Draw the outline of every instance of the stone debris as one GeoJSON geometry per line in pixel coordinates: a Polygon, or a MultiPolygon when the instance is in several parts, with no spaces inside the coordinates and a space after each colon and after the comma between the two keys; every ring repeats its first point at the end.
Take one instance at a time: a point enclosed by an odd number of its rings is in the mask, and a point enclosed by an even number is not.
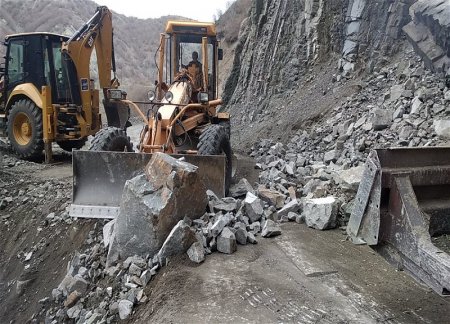
{"type": "Polygon", "coordinates": [[[121,300],[118,302],[118,306],[119,318],[122,320],[128,319],[132,312],[133,306],[133,302],[128,300],[121,300]]]}
{"type": "Polygon", "coordinates": [[[304,203],[303,210],[305,217],[306,226],[321,230],[336,228],[338,209],[339,211],[339,203],[335,198],[330,196],[325,198],[307,199],[304,203]]]}
{"type": "MultiPolygon", "coordinates": [[[[135,305],[145,303],[148,299],[143,290],[154,277],[159,269],[167,264],[174,256],[186,253],[191,261],[197,263],[204,262],[207,255],[217,251],[221,253],[232,254],[237,250],[237,245],[256,244],[264,223],[264,236],[269,237],[281,234],[280,228],[270,218],[276,209],[263,201],[251,192],[247,192],[238,198],[227,197],[220,199],[212,193],[204,191],[209,200],[202,203],[204,207],[201,217],[195,219],[185,217],[176,223],[157,252],[140,255],[131,255],[112,264],[107,263],[107,257],[110,250],[105,243],[108,239],[111,229],[116,227],[117,220],[104,223],[104,227],[96,226],[90,237],[89,244],[85,251],[75,254],[67,268],[67,274],[58,287],[52,291],[53,307],[49,309],[49,318],[63,318],[69,315],[78,322],[94,322],[98,318],[107,318],[109,322],[130,318],[135,305]],[[114,286],[103,286],[104,279],[114,281],[114,286]],[[233,208],[217,206],[233,205],[233,208]]],[[[292,210],[299,211],[299,202],[295,199],[287,203],[280,210],[292,210]]],[[[148,183],[140,178],[139,183],[143,184],[148,183]]]]}
{"type": "Polygon", "coordinates": [[[276,236],[281,235],[281,230],[279,226],[273,221],[269,219],[265,222],[261,235],[263,237],[272,237],[276,236]]]}
{"type": "Polygon", "coordinates": [[[232,186],[231,186],[229,194],[232,197],[236,198],[240,198],[246,196],[247,192],[249,192],[253,194],[255,194],[255,192],[252,186],[248,181],[247,179],[243,178],[238,182],[238,183],[232,186]]]}
{"type": "Polygon", "coordinates": [[[244,206],[247,214],[251,222],[255,222],[260,220],[263,214],[263,206],[261,201],[258,197],[253,194],[249,192],[247,192],[244,202],[244,206]]]}
{"type": "Polygon", "coordinates": [[[165,264],[167,259],[173,256],[185,253],[189,249],[193,243],[197,241],[195,233],[187,223],[182,219],[172,230],[166,240],[163,244],[158,254],[159,261],[161,265],[165,264]]]}
{"type": "MultiPolygon", "coordinates": [[[[413,51],[404,52],[403,62],[390,64],[376,69],[361,82],[361,90],[351,96],[343,103],[335,108],[310,127],[306,127],[294,133],[286,143],[281,143],[268,139],[258,140],[251,149],[250,155],[255,158],[258,167],[261,171],[259,175],[259,187],[270,193],[270,200],[258,193],[259,197],[266,203],[275,206],[278,216],[273,219],[287,221],[294,219],[287,216],[289,212],[296,212],[302,217],[296,217],[296,223],[306,220],[307,212],[300,210],[286,210],[276,205],[273,196],[285,195],[285,205],[296,199],[303,205],[303,200],[333,196],[345,205],[353,200],[361,178],[367,156],[372,148],[436,146],[445,145],[450,137],[450,106],[445,94],[450,92],[440,74],[435,74],[424,67],[424,62],[419,59],[413,51]],[[286,169],[286,165],[295,167],[286,169]]],[[[337,220],[326,226],[346,226],[349,217],[343,209],[338,209],[337,220]]]]}
{"type": "Polygon", "coordinates": [[[190,260],[196,263],[202,263],[205,259],[205,250],[203,245],[199,242],[194,242],[188,250],[187,253],[189,257],[190,260]]]}
{"type": "Polygon", "coordinates": [[[234,233],[227,227],[225,227],[221,233],[217,240],[217,250],[222,253],[230,254],[234,253],[237,249],[236,238],[234,233]]]}
{"type": "Polygon", "coordinates": [[[277,208],[282,208],[284,205],[286,199],[286,195],[281,193],[276,190],[268,189],[261,185],[258,189],[258,195],[262,200],[271,205],[276,207],[277,208]]]}

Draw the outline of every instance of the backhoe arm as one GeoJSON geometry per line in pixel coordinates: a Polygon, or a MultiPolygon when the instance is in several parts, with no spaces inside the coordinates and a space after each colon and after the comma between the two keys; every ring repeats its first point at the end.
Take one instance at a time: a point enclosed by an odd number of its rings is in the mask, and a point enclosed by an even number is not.
{"type": "MultiPolygon", "coordinates": [[[[107,90],[113,88],[118,88],[119,84],[115,74],[115,63],[113,39],[112,14],[106,6],[100,6],[92,18],[86,23],[66,42],[62,46],[62,53],[67,55],[71,58],[75,65],[83,109],[87,124],[91,125],[91,129],[97,127],[96,117],[99,111],[99,96],[98,91],[91,86],[90,63],[92,52],[95,46],[97,59],[98,75],[100,86],[106,99],[107,90]],[[111,78],[111,71],[114,73],[111,78]]],[[[120,120],[118,115],[116,106],[112,107],[109,102],[105,101],[105,108],[107,111],[108,125],[111,113],[114,115],[110,119],[120,120]]]]}
{"type": "Polygon", "coordinates": [[[113,38],[112,15],[107,7],[101,5],[97,10],[93,17],[84,25],[66,42],[62,45],[62,51],[67,53],[73,61],[76,67],[79,79],[85,78],[90,80],[90,72],[89,67],[92,51],[95,46],[97,57],[98,73],[101,88],[109,88],[118,86],[118,82],[115,75],[115,63],[113,44],[113,38]],[[111,71],[113,71],[114,76],[111,81],[111,71]]]}

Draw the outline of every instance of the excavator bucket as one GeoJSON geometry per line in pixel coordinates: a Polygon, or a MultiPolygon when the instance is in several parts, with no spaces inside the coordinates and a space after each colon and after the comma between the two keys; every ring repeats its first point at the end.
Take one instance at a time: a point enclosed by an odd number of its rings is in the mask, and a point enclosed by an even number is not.
{"type": "MultiPolygon", "coordinates": [[[[144,172],[144,168],[153,156],[147,153],[113,152],[83,151],[73,151],[73,180],[72,203],[69,214],[73,217],[88,218],[115,218],[118,214],[123,189],[126,181],[144,172]]],[[[225,156],[171,155],[176,158],[184,158],[186,162],[196,165],[199,173],[206,187],[214,192],[218,196],[222,198],[225,194],[225,156]]]]}
{"type": "Polygon", "coordinates": [[[449,248],[450,220],[450,147],[436,147],[434,148],[406,148],[373,150],[369,155],[355,201],[354,207],[347,228],[347,232],[354,243],[370,245],[391,263],[399,268],[406,271],[441,295],[450,295],[450,263],[449,248]],[[439,243],[442,238],[449,241],[445,244],[439,243]]]}

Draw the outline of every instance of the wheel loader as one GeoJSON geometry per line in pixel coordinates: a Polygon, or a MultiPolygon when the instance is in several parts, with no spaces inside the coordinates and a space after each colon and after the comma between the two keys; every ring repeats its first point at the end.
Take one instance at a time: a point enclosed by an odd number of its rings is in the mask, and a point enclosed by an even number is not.
{"type": "Polygon", "coordinates": [[[118,213],[123,188],[125,181],[142,172],[152,153],[162,152],[182,158],[198,167],[200,175],[208,188],[220,196],[224,196],[230,184],[232,169],[232,155],[230,141],[230,118],[228,113],[218,112],[218,106],[223,102],[218,96],[218,61],[222,59],[222,51],[219,47],[214,24],[182,21],[168,21],[165,32],[160,35],[160,42],[155,55],[157,62],[157,77],[155,89],[149,92],[148,101],[134,102],[123,98],[120,90],[109,89],[109,97],[131,108],[142,119],[143,124],[136,153],[129,152],[132,146],[127,136],[119,133],[116,127],[108,127],[95,135],[90,151],[78,151],[73,153],[73,203],[69,214],[77,217],[114,218],[118,213]]]}
{"type": "Polygon", "coordinates": [[[45,148],[45,160],[50,162],[52,155],[52,143],[55,142],[62,148],[69,151],[80,148],[84,145],[89,135],[93,135],[100,130],[102,123],[99,107],[99,91],[95,86],[90,74],[90,62],[92,51],[96,49],[99,82],[105,96],[105,108],[108,119],[108,124],[123,128],[128,118],[126,108],[119,109],[118,104],[110,101],[107,96],[109,88],[117,89],[119,83],[115,75],[115,64],[113,42],[112,17],[107,7],[98,7],[92,18],[70,37],[49,33],[25,33],[10,35],[5,38],[6,52],[5,61],[2,65],[0,71],[0,132],[7,136],[12,148],[19,157],[26,159],[40,157],[45,148]]]}

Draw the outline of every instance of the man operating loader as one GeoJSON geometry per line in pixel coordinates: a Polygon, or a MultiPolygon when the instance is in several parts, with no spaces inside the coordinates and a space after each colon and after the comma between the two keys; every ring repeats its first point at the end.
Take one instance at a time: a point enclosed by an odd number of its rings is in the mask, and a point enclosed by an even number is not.
{"type": "Polygon", "coordinates": [[[182,66],[187,69],[190,75],[191,75],[194,82],[194,92],[197,92],[202,90],[203,86],[203,79],[202,66],[201,62],[198,61],[198,52],[194,51],[192,53],[192,59],[187,66],[182,66]]]}

